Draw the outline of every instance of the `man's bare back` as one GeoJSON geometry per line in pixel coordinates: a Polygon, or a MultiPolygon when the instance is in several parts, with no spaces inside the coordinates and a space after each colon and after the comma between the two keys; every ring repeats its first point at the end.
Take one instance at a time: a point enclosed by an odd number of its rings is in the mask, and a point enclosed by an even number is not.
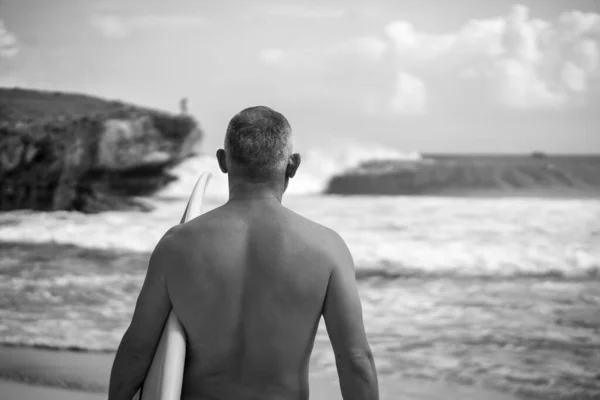
{"type": "Polygon", "coordinates": [[[334,350],[342,395],[345,400],[378,400],[378,387],[374,361],[366,338],[352,257],[345,243],[337,233],[297,215],[281,205],[282,196],[300,164],[300,155],[291,153],[291,128],[285,117],[266,106],[247,108],[232,118],[227,130],[224,149],[218,149],[217,158],[221,170],[229,176],[229,201],[224,205],[185,224],[174,227],[158,243],[150,259],[148,270],[130,325],[123,337],[114,361],[109,388],[109,400],[130,400],[144,380],[168,315],[173,310],[184,328],[188,340],[182,395],[182,399],[229,400],[257,399],[266,400],[308,400],[308,367],[317,329],[322,314],[334,350]]]}
{"type": "Polygon", "coordinates": [[[265,399],[308,399],[308,366],[316,332],[322,313],[330,275],[337,264],[343,263],[347,250],[337,234],[290,211],[275,200],[257,200],[231,202],[173,230],[173,242],[179,243],[179,254],[174,255],[180,262],[167,277],[167,285],[174,309],[187,334],[188,352],[183,389],[183,398],[230,399],[260,398],[265,399]]]}

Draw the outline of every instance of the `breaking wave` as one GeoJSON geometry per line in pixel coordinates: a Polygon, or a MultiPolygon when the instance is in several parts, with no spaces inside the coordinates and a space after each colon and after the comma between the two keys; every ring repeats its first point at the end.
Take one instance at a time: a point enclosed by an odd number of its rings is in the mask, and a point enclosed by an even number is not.
{"type": "MultiPolygon", "coordinates": [[[[301,195],[322,193],[327,187],[329,181],[333,176],[367,161],[378,160],[399,160],[414,161],[422,158],[418,152],[405,153],[374,144],[351,142],[347,142],[343,145],[339,145],[328,148],[321,147],[311,148],[306,151],[300,150],[302,162],[297,174],[292,180],[288,189],[287,194],[301,195]]],[[[218,199],[226,198],[228,191],[226,175],[220,171],[215,156],[211,154],[203,154],[189,159],[176,167],[170,172],[179,178],[157,194],[157,197],[188,198],[191,189],[200,173],[207,171],[213,173],[213,178],[206,196],[218,199]]]]}

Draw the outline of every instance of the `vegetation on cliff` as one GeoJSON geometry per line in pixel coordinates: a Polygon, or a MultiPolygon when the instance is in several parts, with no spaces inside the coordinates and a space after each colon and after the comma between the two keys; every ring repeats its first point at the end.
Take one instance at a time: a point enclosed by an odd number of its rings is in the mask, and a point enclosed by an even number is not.
{"type": "Polygon", "coordinates": [[[87,212],[121,209],[148,209],[147,205],[134,197],[153,193],[175,178],[167,173],[167,169],[191,155],[197,143],[201,141],[203,133],[194,119],[187,115],[177,115],[84,95],[19,89],[0,89],[0,210],[23,209],[46,210],[77,210],[87,212]]]}

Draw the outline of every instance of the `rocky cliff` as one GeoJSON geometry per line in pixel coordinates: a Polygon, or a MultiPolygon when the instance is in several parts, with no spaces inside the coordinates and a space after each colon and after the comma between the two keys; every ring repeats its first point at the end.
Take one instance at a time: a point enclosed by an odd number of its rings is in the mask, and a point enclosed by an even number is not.
{"type": "Polygon", "coordinates": [[[177,115],[83,95],[18,89],[0,89],[0,210],[26,209],[43,210],[76,210],[87,212],[121,209],[150,209],[147,205],[135,197],[151,194],[174,179],[166,170],[191,155],[204,134],[193,118],[187,115],[177,115]]]}
{"type": "Polygon", "coordinates": [[[596,197],[600,196],[600,156],[539,156],[535,155],[517,156],[428,156],[418,161],[403,161],[395,160],[366,162],[355,168],[333,177],[330,181],[326,192],[332,194],[359,195],[439,195],[468,196],[472,195],[493,196],[543,196],[596,197]]]}

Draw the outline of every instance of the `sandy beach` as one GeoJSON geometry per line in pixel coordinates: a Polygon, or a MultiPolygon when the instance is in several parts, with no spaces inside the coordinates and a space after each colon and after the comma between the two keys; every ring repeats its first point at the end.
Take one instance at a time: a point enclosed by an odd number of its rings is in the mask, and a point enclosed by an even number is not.
{"type": "MultiPolygon", "coordinates": [[[[110,369],[114,357],[114,353],[100,353],[54,350],[15,347],[0,347],[0,400],[33,400],[37,399],[62,400],[94,400],[106,398],[110,369]]],[[[516,397],[480,388],[474,388],[434,382],[413,380],[409,381],[395,382],[383,377],[380,381],[380,399],[385,400],[416,400],[467,399],[504,400],[514,399],[516,397]]],[[[312,373],[311,378],[311,400],[330,400],[341,399],[338,383],[335,376],[312,373]]]]}

